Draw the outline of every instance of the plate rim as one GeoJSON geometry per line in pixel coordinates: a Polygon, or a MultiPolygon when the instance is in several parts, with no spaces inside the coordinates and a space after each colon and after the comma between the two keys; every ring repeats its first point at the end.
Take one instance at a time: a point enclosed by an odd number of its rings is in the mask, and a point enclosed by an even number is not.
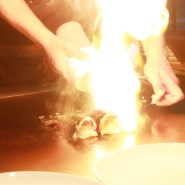
{"type": "MultiPolygon", "coordinates": [[[[95,185],[101,185],[99,181],[97,180],[96,182],[96,180],[85,177],[78,175],[69,173],[53,171],[46,171],[32,170],[28,171],[30,170],[23,171],[25,170],[22,170],[18,171],[11,171],[1,172],[0,174],[0,178],[3,177],[7,178],[7,179],[11,177],[11,172],[13,177],[15,175],[17,174],[19,177],[25,174],[28,175],[30,175],[30,178],[33,174],[35,176],[39,175],[43,175],[47,177],[47,175],[50,175],[54,177],[57,176],[57,177],[61,177],[61,181],[62,179],[62,177],[70,178],[82,181],[85,183],[89,183],[88,182],[95,185]]],[[[95,179],[97,179],[96,176],[95,179]]]]}
{"type": "Polygon", "coordinates": [[[95,176],[98,180],[99,182],[104,184],[109,185],[110,183],[108,182],[99,174],[98,173],[97,167],[99,163],[100,162],[106,158],[113,156],[115,153],[119,153],[120,151],[122,152],[127,151],[131,151],[135,149],[145,147],[143,148],[149,147],[156,146],[154,147],[160,146],[160,147],[164,146],[172,148],[170,147],[176,147],[181,146],[181,147],[183,146],[185,150],[185,143],[183,142],[157,142],[159,143],[155,142],[157,143],[148,143],[136,145],[131,147],[123,148],[117,150],[104,155],[95,161],[95,164],[93,170],[95,176]]]}

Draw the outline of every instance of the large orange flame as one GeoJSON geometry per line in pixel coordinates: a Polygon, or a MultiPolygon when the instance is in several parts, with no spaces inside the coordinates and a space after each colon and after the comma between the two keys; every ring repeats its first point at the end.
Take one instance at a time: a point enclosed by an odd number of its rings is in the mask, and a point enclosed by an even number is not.
{"type": "MultiPolygon", "coordinates": [[[[145,39],[153,34],[161,34],[167,26],[168,22],[168,12],[166,8],[166,0],[125,0],[99,0],[103,13],[102,30],[101,41],[97,65],[99,70],[96,69],[95,75],[92,76],[91,82],[93,89],[95,103],[97,108],[111,111],[117,114],[120,119],[121,127],[125,130],[131,132],[137,128],[136,93],[140,85],[138,80],[134,72],[132,64],[132,60],[137,56],[138,52],[136,42],[130,43],[130,50],[127,50],[123,38],[124,34],[128,32],[136,39],[141,40],[145,39]],[[127,52],[131,50],[131,54],[127,52]]],[[[128,140],[126,139],[125,148],[130,145],[134,145],[134,138],[130,134],[128,140]]]]}

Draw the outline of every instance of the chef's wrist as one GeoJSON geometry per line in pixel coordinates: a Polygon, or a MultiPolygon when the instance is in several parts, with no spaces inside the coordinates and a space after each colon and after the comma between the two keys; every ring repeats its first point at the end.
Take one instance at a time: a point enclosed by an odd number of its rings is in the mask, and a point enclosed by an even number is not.
{"type": "Polygon", "coordinates": [[[46,49],[50,47],[51,45],[51,44],[55,38],[56,37],[53,33],[48,31],[49,32],[45,32],[44,34],[44,32],[40,34],[39,38],[36,40],[36,43],[40,45],[43,49],[46,49]]]}
{"type": "Polygon", "coordinates": [[[145,40],[142,41],[142,44],[147,58],[152,58],[157,56],[166,57],[167,59],[167,52],[165,40],[163,36],[151,35],[153,36],[151,36],[145,40]]]}

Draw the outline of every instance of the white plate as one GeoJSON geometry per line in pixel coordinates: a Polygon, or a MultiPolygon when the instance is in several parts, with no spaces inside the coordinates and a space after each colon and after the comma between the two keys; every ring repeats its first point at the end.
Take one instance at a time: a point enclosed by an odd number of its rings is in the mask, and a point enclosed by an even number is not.
{"type": "Polygon", "coordinates": [[[52,172],[36,172],[27,171],[23,172],[17,172],[1,173],[0,176],[0,184],[3,185],[99,185],[97,182],[86,179],[80,177],[67,174],[58,173],[52,172]]]}
{"type": "Polygon", "coordinates": [[[178,144],[174,143],[163,143],[159,144],[150,144],[142,145],[127,149],[123,149],[103,157],[103,158],[98,160],[96,164],[94,169],[96,177],[102,182],[107,185],[185,185],[185,144],[181,143],[178,144]]]}

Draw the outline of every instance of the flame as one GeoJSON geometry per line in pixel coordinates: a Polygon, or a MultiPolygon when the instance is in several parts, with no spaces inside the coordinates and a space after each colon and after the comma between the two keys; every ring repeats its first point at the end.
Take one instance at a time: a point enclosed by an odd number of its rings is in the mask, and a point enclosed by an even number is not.
{"type": "Polygon", "coordinates": [[[138,39],[145,39],[152,34],[160,34],[167,25],[168,23],[169,16],[168,12],[166,8],[166,1],[168,0],[154,0],[156,1],[150,0],[113,0],[99,0],[100,6],[102,7],[103,13],[103,22],[102,27],[103,31],[103,35],[108,34],[110,35],[112,31],[109,30],[114,30],[114,33],[121,34],[125,33],[123,32],[128,32],[138,39]]]}
{"type": "Polygon", "coordinates": [[[135,135],[133,133],[129,133],[126,137],[124,141],[123,146],[124,150],[126,148],[134,147],[135,145],[135,135]]]}
{"type": "Polygon", "coordinates": [[[137,58],[139,51],[136,40],[142,40],[147,38],[153,34],[158,35],[162,33],[166,29],[168,22],[168,12],[166,8],[166,0],[105,0],[99,0],[100,5],[103,13],[100,43],[98,53],[95,54],[94,51],[88,51],[91,56],[93,56],[87,64],[82,71],[83,74],[84,70],[90,72],[90,83],[96,108],[113,112],[118,116],[122,129],[130,134],[126,139],[124,144],[126,147],[134,145],[134,132],[137,128],[137,116],[138,118],[136,96],[140,86],[139,80],[137,78],[133,69],[133,62],[135,58],[137,58]],[[134,39],[128,42],[124,37],[128,32],[134,39]]]}
{"type": "Polygon", "coordinates": [[[137,111],[136,93],[140,87],[140,83],[133,70],[133,60],[138,54],[137,46],[134,42],[130,43],[130,48],[125,44],[123,38],[125,33],[129,33],[136,39],[141,40],[145,39],[153,34],[159,35],[165,30],[168,24],[168,20],[169,16],[166,7],[166,0],[125,0],[99,0],[100,5],[102,8],[103,16],[101,34],[101,40],[99,50],[98,62],[97,63],[95,75],[92,75],[91,82],[93,89],[93,94],[96,108],[111,111],[117,114],[120,120],[121,126],[124,130],[130,133],[126,138],[124,143],[124,147],[134,146],[134,136],[133,131],[137,129],[137,111]]]}
{"type": "MultiPolygon", "coordinates": [[[[105,2],[100,0],[100,4],[102,8],[103,12],[103,17],[101,33],[101,39],[99,51],[98,62],[96,62],[98,69],[96,69],[95,75],[91,77],[91,84],[93,88],[93,94],[95,103],[97,109],[101,109],[114,112],[118,116],[120,120],[121,126],[125,131],[131,131],[136,129],[136,120],[137,116],[136,107],[136,93],[140,85],[138,80],[135,75],[132,64],[131,58],[128,54],[126,46],[123,42],[123,36],[125,32],[125,24],[120,24],[122,21],[122,17],[124,17],[122,9],[122,1],[114,1],[110,0],[105,2]]],[[[137,54],[138,50],[137,49],[131,54],[133,59],[137,54]]]]}

